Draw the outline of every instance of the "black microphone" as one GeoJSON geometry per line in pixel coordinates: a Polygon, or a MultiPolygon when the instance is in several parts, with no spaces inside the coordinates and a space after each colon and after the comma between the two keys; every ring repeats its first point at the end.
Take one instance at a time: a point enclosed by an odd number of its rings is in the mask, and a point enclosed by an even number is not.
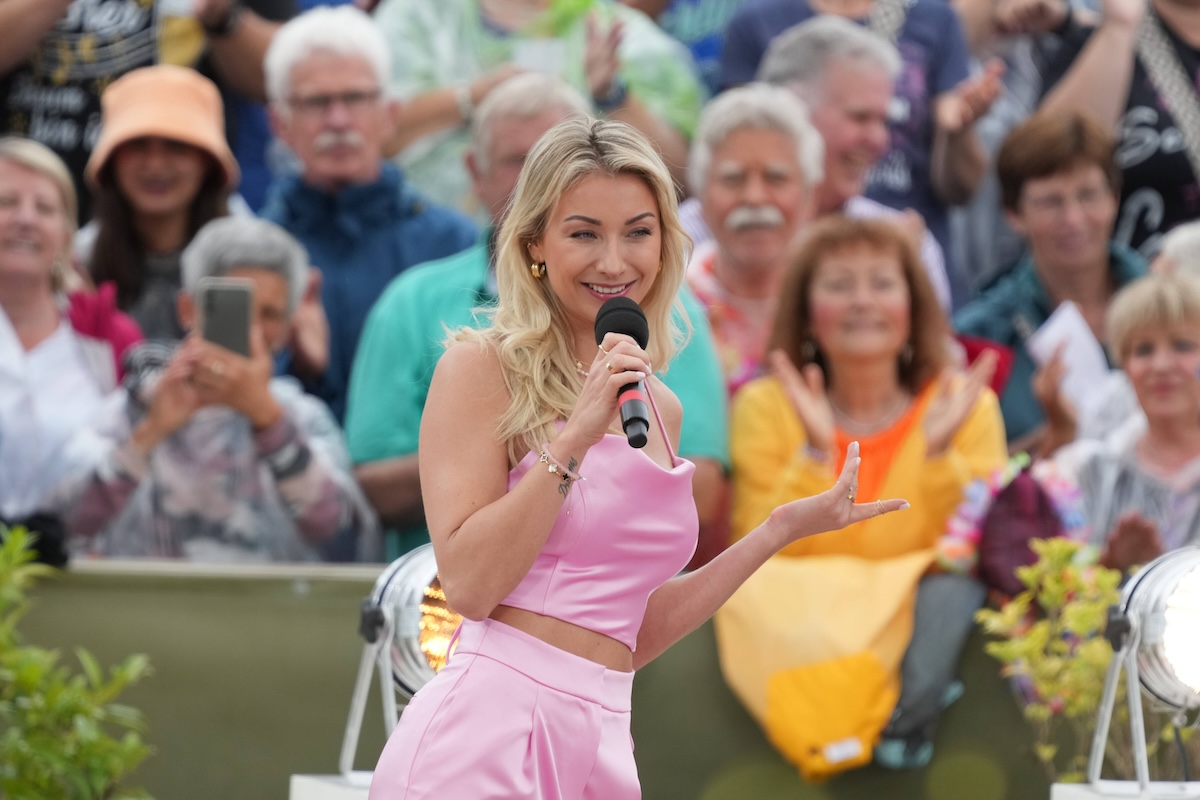
{"type": "MultiPolygon", "coordinates": [[[[648,345],[649,327],[644,313],[636,302],[626,297],[614,297],[604,302],[597,314],[594,325],[595,337],[598,345],[602,343],[606,334],[611,332],[628,335],[643,349],[648,345]]],[[[649,415],[641,380],[624,385],[618,392],[618,399],[622,426],[631,447],[643,448],[648,441],[649,415]]]]}

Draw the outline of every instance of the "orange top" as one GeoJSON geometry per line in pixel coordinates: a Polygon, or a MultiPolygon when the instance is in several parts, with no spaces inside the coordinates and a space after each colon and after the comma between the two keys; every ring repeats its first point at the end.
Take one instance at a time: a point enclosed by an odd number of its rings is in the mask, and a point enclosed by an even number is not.
{"type": "MultiPolygon", "coordinates": [[[[984,389],[944,453],[930,458],[922,420],[936,387],[932,385],[919,393],[907,413],[885,431],[859,439],[862,458],[857,497],[859,502],[896,498],[908,500],[913,508],[899,513],[866,520],[838,532],[804,538],[783,549],[785,555],[850,555],[873,559],[892,558],[934,546],[971,480],[990,475],[1007,461],[1005,435],[998,402],[993,392],[984,389]]],[[[779,382],[770,377],[749,382],[735,397],[731,413],[731,448],[733,496],[732,537],[737,540],[767,519],[774,507],[825,491],[836,481],[840,464],[813,460],[805,451],[806,433],[779,382]]],[[[843,431],[836,432],[840,463],[851,437],[843,431]]]]}

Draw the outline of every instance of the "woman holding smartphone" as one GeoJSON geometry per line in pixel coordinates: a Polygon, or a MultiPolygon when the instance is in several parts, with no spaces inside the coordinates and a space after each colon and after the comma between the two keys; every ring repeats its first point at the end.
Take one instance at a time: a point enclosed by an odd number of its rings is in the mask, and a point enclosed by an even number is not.
{"type": "Polygon", "coordinates": [[[379,541],[374,518],[353,477],[341,433],[323,403],[305,394],[294,379],[273,377],[272,353],[285,343],[306,283],[308,264],[303,248],[280,227],[255,218],[225,217],[205,225],[181,255],[184,290],[178,301],[178,315],[186,329],[203,328],[178,344],[148,343],[130,353],[130,375],[90,427],[71,442],[72,463],[83,464],[61,488],[57,499],[72,532],[87,538],[87,549],[95,555],[239,562],[374,558],[379,541]],[[220,292],[203,290],[215,279],[223,279],[220,292]]]}

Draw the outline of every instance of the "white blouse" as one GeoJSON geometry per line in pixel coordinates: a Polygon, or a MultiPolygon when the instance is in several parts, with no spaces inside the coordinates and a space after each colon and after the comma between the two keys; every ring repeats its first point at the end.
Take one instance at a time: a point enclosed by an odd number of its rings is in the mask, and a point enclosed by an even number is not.
{"type": "Polygon", "coordinates": [[[11,519],[23,517],[40,510],[41,504],[67,472],[62,453],[67,440],[99,410],[104,393],[99,379],[90,367],[80,337],[64,318],[53,334],[29,352],[25,351],[6,315],[0,310],[0,517],[11,519]]]}

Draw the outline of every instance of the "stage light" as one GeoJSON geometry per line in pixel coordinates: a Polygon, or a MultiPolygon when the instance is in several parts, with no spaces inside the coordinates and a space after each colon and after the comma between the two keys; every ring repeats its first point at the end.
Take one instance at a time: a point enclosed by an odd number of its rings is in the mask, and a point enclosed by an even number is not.
{"type": "Polygon", "coordinates": [[[363,603],[359,630],[365,641],[339,763],[340,772],[347,777],[351,774],[373,669],[378,673],[386,734],[390,736],[398,721],[397,692],[409,698],[434,677],[449,657],[452,637],[462,618],[449,608],[439,582],[433,548],[427,544],[413,550],[391,563],[377,580],[371,595],[363,603]]]}
{"type": "MultiPolygon", "coordinates": [[[[1108,669],[1089,760],[1088,776],[1090,796],[1106,797],[1200,798],[1200,782],[1180,781],[1150,781],[1142,703],[1143,691],[1152,703],[1176,714],[1176,723],[1183,724],[1187,713],[1200,708],[1200,547],[1191,547],[1169,552],[1146,565],[1129,580],[1122,592],[1120,603],[1110,608],[1107,633],[1115,654],[1108,669]],[[1126,675],[1129,718],[1133,743],[1136,783],[1099,779],[1122,669],[1126,675]]],[[[1085,796],[1057,785],[1052,798],[1085,796]]]]}

